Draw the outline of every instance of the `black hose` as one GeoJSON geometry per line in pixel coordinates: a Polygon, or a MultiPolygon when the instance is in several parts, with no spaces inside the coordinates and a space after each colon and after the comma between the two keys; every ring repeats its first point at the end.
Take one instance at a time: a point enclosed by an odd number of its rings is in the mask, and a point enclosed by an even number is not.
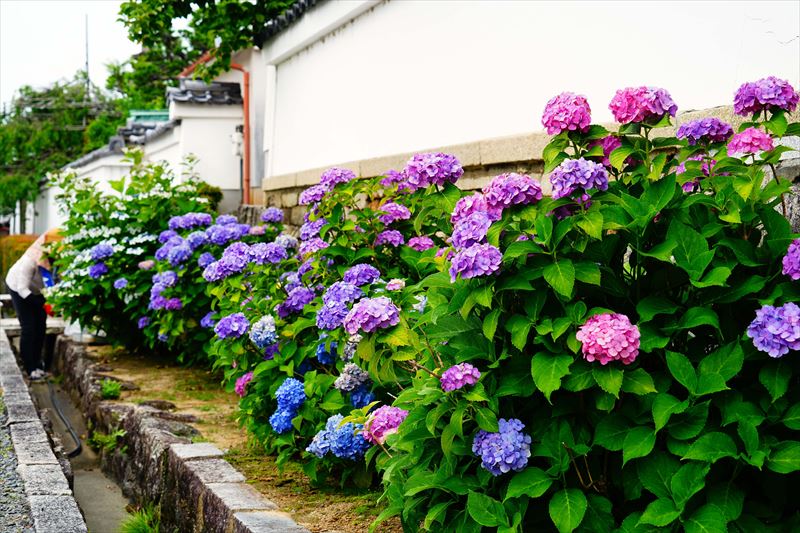
{"type": "Polygon", "coordinates": [[[55,395],[55,392],[49,379],[46,380],[49,391],[51,402],[56,412],[74,441],[76,446],[72,451],[66,454],[68,458],[74,458],[82,453],[82,442],[76,433],[73,427],[61,410],[61,406],[55,395]]]}

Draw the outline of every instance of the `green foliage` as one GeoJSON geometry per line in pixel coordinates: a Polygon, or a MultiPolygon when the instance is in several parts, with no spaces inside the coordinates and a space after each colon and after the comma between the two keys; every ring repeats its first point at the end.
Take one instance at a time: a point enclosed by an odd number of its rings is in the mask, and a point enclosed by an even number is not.
{"type": "Polygon", "coordinates": [[[160,519],[157,509],[153,506],[146,506],[132,512],[120,526],[119,533],[160,533],[160,519]]]}
{"type": "Polygon", "coordinates": [[[104,399],[117,399],[121,397],[122,384],[118,381],[113,380],[106,378],[101,383],[101,397],[104,399]]]}
{"type": "Polygon", "coordinates": [[[11,236],[0,237],[0,280],[3,280],[3,286],[9,269],[24,253],[27,249],[36,239],[37,235],[9,235],[11,236]]]}
{"type": "MultiPolygon", "coordinates": [[[[120,439],[124,438],[126,434],[125,430],[121,429],[117,429],[108,434],[97,431],[93,431],[88,441],[88,443],[95,449],[107,453],[114,453],[118,448],[120,439]]],[[[123,453],[125,453],[126,447],[124,446],[119,450],[123,453]]]]}

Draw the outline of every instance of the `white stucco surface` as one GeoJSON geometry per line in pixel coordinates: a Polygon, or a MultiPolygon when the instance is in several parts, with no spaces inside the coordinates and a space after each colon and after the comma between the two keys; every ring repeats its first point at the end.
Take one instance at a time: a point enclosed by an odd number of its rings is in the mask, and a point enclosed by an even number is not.
{"type": "Polygon", "coordinates": [[[800,2],[545,2],[470,0],[389,0],[376,4],[355,0],[324,2],[266,46],[262,53],[267,69],[275,68],[274,93],[267,82],[265,100],[265,153],[269,154],[268,175],[278,175],[330,164],[538,130],[542,109],[549,98],[567,89],[588,96],[596,122],[607,122],[612,118],[607,106],[617,88],[639,85],[661,86],[669,90],[681,111],[729,104],[740,83],[769,75],[786,78],[797,88],[800,75],[800,2]],[[331,25],[334,16],[339,16],[338,28],[307,46],[303,39],[331,25]],[[306,46],[295,51],[291,43],[306,46]]]}

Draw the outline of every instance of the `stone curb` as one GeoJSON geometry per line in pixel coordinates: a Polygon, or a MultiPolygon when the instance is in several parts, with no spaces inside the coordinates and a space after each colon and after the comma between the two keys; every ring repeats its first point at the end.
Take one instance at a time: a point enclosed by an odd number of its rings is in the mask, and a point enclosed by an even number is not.
{"type": "Polygon", "coordinates": [[[87,532],[87,528],[68,481],[51,447],[49,439],[30,396],[17,363],[5,330],[0,328],[0,386],[8,413],[8,424],[17,461],[17,470],[23,482],[35,529],[36,533],[78,533],[87,532]]]}
{"type": "Polygon", "coordinates": [[[156,503],[160,509],[161,526],[166,531],[224,533],[310,533],[287,514],[279,511],[276,504],[265,498],[245,482],[244,476],[223,459],[224,453],[210,443],[192,443],[191,438],[199,434],[191,426],[164,416],[164,411],[148,406],[102,401],[99,383],[101,379],[99,366],[86,356],[84,345],[61,335],[56,342],[54,364],[64,378],[63,387],[73,396],[95,428],[108,434],[120,429],[126,432],[116,450],[110,453],[102,452],[102,468],[119,482],[125,494],[140,503],[156,503]]]}

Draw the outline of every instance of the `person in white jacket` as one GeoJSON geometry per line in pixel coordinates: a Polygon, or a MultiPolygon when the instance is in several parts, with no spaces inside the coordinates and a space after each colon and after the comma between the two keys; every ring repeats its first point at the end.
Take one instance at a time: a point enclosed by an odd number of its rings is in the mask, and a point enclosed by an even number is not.
{"type": "Polygon", "coordinates": [[[12,299],[12,302],[21,326],[20,347],[20,355],[26,371],[32,380],[42,379],[45,375],[42,358],[42,352],[46,335],[46,322],[45,299],[41,292],[44,286],[43,273],[49,273],[51,266],[45,249],[46,245],[60,239],[58,230],[51,230],[40,236],[8,271],[5,281],[12,299]]]}

